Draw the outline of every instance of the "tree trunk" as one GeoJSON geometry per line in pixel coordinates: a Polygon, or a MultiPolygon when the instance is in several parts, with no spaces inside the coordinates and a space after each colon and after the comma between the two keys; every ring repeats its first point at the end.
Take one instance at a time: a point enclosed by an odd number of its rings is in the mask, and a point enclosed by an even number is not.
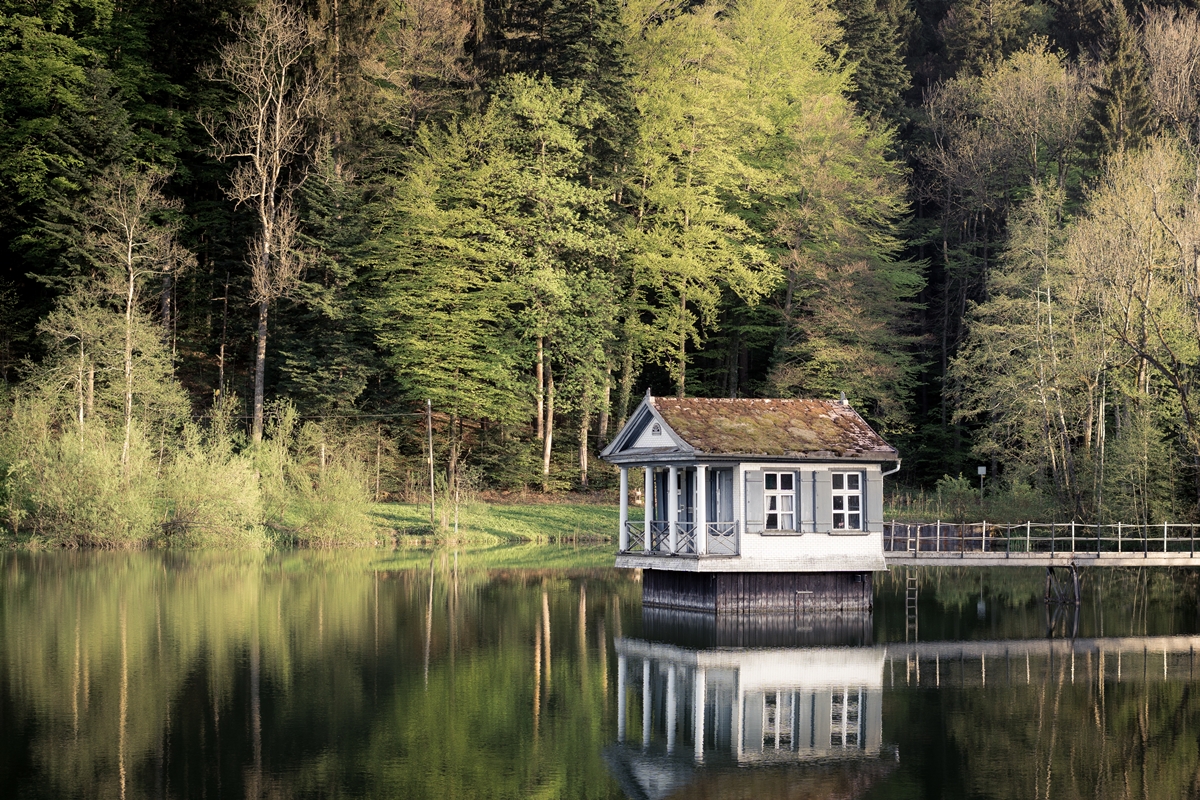
{"type": "Polygon", "coordinates": [[[265,373],[265,361],[267,334],[268,312],[269,304],[265,299],[259,302],[259,316],[255,358],[253,412],[252,423],[252,441],[256,444],[261,443],[263,436],[264,393],[265,373]]]}
{"type": "Polygon", "coordinates": [[[163,338],[164,342],[169,344],[171,340],[173,308],[172,299],[173,276],[168,272],[163,274],[160,301],[163,331],[163,338]]]}
{"type": "Polygon", "coordinates": [[[218,404],[223,404],[225,389],[225,354],[227,338],[228,307],[229,274],[227,270],[224,287],[221,340],[220,341],[218,361],[218,377],[217,398],[218,404]]]}
{"type": "Polygon", "coordinates": [[[602,398],[602,403],[599,410],[598,433],[598,447],[607,444],[611,399],[612,377],[612,368],[610,363],[606,368],[602,398]]]}
{"type": "Polygon", "coordinates": [[[125,384],[124,407],[124,437],[121,460],[123,474],[128,475],[128,461],[131,435],[132,419],[133,372],[132,367],[133,354],[132,327],[132,317],[135,285],[134,274],[130,265],[128,276],[128,283],[126,299],[125,320],[124,374],[125,384]]]}
{"type": "Polygon", "coordinates": [[[580,482],[582,488],[588,489],[588,440],[590,424],[590,409],[586,405],[582,413],[579,435],[579,452],[580,482]]]}
{"type": "Polygon", "coordinates": [[[82,434],[84,425],[85,413],[84,379],[85,369],[85,355],[82,335],[79,341],[79,363],[78,388],[78,422],[82,446],[82,434]]]}
{"type": "Polygon", "coordinates": [[[686,299],[681,294],[680,301],[680,335],[678,357],[678,372],[677,399],[683,399],[685,392],[686,364],[686,342],[687,338],[683,323],[686,313],[686,299]]]}
{"type": "Polygon", "coordinates": [[[632,393],[633,373],[633,358],[632,345],[626,342],[626,349],[622,360],[622,364],[618,387],[618,416],[617,429],[623,428],[627,420],[632,393]]]}
{"type": "Polygon", "coordinates": [[[544,338],[540,335],[537,340],[537,356],[536,367],[537,389],[537,440],[543,440],[545,435],[544,418],[545,384],[544,338]]]}
{"type": "Polygon", "coordinates": [[[542,489],[544,493],[549,490],[550,472],[554,418],[554,382],[551,369],[546,369],[547,391],[545,436],[543,442],[543,476],[542,489]]]}

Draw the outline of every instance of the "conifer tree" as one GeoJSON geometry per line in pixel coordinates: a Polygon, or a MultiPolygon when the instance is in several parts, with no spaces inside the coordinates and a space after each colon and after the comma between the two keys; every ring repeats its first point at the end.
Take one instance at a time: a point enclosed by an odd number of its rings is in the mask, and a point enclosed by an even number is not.
{"type": "Polygon", "coordinates": [[[915,22],[915,16],[909,7],[896,2],[881,4],[874,0],[836,0],[832,5],[842,16],[841,24],[847,59],[854,64],[854,88],[851,94],[861,112],[870,117],[877,117],[894,124],[903,119],[903,95],[911,87],[911,77],[905,64],[905,42],[915,22]]]}
{"type": "Polygon", "coordinates": [[[1146,67],[1136,33],[1120,0],[1114,0],[1106,20],[1105,33],[1107,44],[1100,82],[1095,88],[1095,98],[1092,109],[1089,136],[1097,154],[1101,156],[1124,151],[1138,146],[1150,131],[1152,119],[1152,107],[1146,83],[1146,67]]]}

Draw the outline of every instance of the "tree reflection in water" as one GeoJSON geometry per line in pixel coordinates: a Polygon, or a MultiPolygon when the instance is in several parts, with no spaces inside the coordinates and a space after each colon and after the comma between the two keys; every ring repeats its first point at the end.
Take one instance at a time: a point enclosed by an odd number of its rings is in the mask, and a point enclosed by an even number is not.
{"type": "Polygon", "coordinates": [[[1196,581],[1187,573],[1090,575],[1079,620],[1048,625],[1041,575],[989,574],[984,581],[985,617],[979,617],[980,573],[930,572],[922,577],[920,642],[905,642],[903,585],[877,581],[875,615],[738,619],[642,610],[637,575],[610,570],[611,552],[535,547],[476,552],[92,553],[0,554],[0,795],[18,797],[623,797],[883,797],[1093,798],[1198,796],[1200,709],[1195,698],[1196,581]]]}

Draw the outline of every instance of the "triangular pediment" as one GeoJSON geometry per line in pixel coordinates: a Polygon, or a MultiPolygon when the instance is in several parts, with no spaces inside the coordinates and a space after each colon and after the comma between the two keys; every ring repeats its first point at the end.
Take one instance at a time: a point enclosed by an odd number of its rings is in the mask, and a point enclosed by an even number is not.
{"type": "Polygon", "coordinates": [[[647,395],[631,415],[627,423],[608,446],[601,452],[601,457],[607,459],[641,455],[692,454],[695,450],[683,440],[662,417],[647,395]]]}

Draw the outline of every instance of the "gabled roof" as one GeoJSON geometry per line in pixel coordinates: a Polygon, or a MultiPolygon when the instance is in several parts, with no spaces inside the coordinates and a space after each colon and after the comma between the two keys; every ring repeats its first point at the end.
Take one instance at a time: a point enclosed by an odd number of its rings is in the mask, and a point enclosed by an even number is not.
{"type": "Polygon", "coordinates": [[[881,438],[852,407],[837,401],[793,399],[723,399],[654,397],[647,395],[622,430],[601,455],[606,459],[621,462],[651,455],[683,457],[714,456],[792,460],[842,459],[864,461],[893,461],[899,458],[898,451],[881,438]],[[662,441],[656,446],[656,438],[644,435],[655,423],[662,425],[662,441]]]}

